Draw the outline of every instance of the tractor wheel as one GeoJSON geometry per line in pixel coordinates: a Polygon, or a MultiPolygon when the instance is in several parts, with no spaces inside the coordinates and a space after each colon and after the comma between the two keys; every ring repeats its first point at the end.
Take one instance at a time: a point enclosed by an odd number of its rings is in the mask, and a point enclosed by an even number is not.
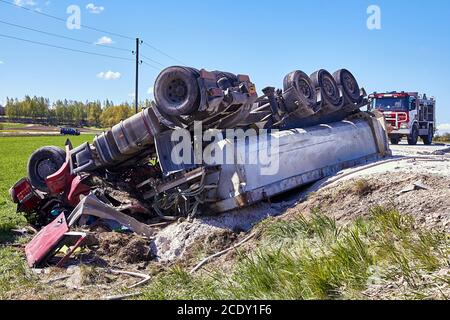
{"type": "Polygon", "coordinates": [[[392,145],[398,145],[401,140],[401,138],[397,137],[393,138],[390,138],[390,141],[392,145]]]}
{"type": "Polygon", "coordinates": [[[28,177],[33,187],[39,190],[45,192],[49,192],[48,187],[45,182],[45,179],[56,172],[62,167],[66,160],[66,152],[58,147],[51,147],[44,147],[37,150],[32,154],[28,162],[28,177]]]}
{"type": "Polygon", "coordinates": [[[429,128],[429,132],[427,136],[422,136],[423,143],[426,145],[431,145],[433,143],[434,133],[434,129],[431,125],[429,128]]]}
{"type": "Polygon", "coordinates": [[[412,131],[412,132],[408,137],[408,144],[411,145],[417,145],[418,140],[419,136],[419,130],[417,124],[414,124],[412,131]]]}

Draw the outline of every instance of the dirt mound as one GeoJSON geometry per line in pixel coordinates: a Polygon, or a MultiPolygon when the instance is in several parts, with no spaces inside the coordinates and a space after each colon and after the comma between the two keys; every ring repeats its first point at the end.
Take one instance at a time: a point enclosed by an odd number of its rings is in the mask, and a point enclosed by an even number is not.
{"type": "Polygon", "coordinates": [[[214,233],[206,236],[202,242],[204,249],[207,254],[213,254],[228,248],[232,246],[238,239],[238,235],[228,230],[222,230],[224,231],[214,233]]]}
{"type": "Polygon", "coordinates": [[[430,228],[439,227],[450,231],[450,178],[432,175],[398,173],[394,174],[386,173],[366,176],[338,183],[334,185],[311,194],[308,199],[288,212],[299,212],[307,214],[315,210],[320,210],[332,214],[339,221],[350,221],[360,216],[368,214],[371,208],[378,206],[394,207],[403,213],[412,215],[420,223],[430,228]],[[426,188],[414,188],[414,184],[422,185],[426,188]]]}
{"type": "Polygon", "coordinates": [[[122,263],[133,264],[149,260],[149,244],[147,240],[133,235],[110,232],[105,232],[97,235],[96,236],[98,243],[98,249],[96,250],[96,254],[108,261],[120,264],[122,263]]]}

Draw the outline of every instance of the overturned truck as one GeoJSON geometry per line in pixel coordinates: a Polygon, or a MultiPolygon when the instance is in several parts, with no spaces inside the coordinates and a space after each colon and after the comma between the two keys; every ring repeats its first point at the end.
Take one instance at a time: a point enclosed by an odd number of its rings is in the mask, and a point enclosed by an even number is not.
{"type": "MultiPolygon", "coordinates": [[[[87,142],[74,148],[68,140],[65,150],[55,147],[44,147],[33,153],[28,164],[28,177],[21,180],[10,191],[12,199],[18,204],[18,211],[37,214],[39,223],[43,226],[58,219],[65,226],[60,238],[72,227],[79,225],[103,225],[113,229],[122,227],[150,238],[156,232],[152,226],[162,221],[175,221],[181,217],[217,214],[251,205],[290,190],[316,181],[349,167],[375,160],[390,154],[383,115],[359,111],[368,104],[365,91],[348,70],[342,69],[332,74],[322,69],[309,76],[301,71],[294,71],[284,78],[283,89],[263,88],[263,96],[258,96],[256,88],[248,76],[219,71],[209,71],[177,66],[165,69],[157,77],[154,88],[155,101],[153,105],[96,137],[92,143],[87,142]]],[[[48,249],[36,254],[36,248],[46,241],[41,231],[27,253],[30,266],[40,264],[49,254],[48,249]]],[[[73,241],[79,244],[81,235],[73,241]]]]}

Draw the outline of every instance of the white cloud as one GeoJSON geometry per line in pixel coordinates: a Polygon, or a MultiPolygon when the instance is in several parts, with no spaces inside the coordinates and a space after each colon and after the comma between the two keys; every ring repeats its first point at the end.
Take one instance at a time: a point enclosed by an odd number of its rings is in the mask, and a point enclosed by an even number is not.
{"type": "Polygon", "coordinates": [[[154,87],[149,87],[147,91],[147,94],[152,95],[154,94],[154,87]]]}
{"type": "Polygon", "coordinates": [[[112,39],[106,36],[102,36],[104,37],[99,38],[95,44],[98,45],[109,45],[114,43],[112,39]]]}
{"type": "Polygon", "coordinates": [[[122,75],[121,74],[120,72],[107,71],[105,72],[101,72],[97,74],[97,77],[104,80],[116,80],[120,79],[122,75]]]}
{"type": "Polygon", "coordinates": [[[0,65],[4,64],[4,62],[0,60],[0,65]]]}
{"type": "Polygon", "coordinates": [[[33,0],[14,0],[14,4],[18,6],[35,6],[38,4],[33,0]]]}
{"type": "Polygon", "coordinates": [[[95,4],[91,3],[89,3],[86,7],[86,8],[90,13],[95,14],[99,14],[103,12],[105,8],[102,6],[96,6],[95,4]]]}

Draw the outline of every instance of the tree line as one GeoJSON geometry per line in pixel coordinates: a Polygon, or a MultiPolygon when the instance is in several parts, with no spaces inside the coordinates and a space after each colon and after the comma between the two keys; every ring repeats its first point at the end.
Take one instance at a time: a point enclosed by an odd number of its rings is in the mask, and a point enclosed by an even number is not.
{"type": "MultiPolygon", "coordinates": [[[[48,98],[34,96],[34,97],[26,95],[23,100],[7,98],[5,108],[6,117],[12,121],[22,121],[27,120],[36,123],[42,123],[50,125],[69,125],[79,127],[87,126],[94,127],[111,127],[134,114],[134,105],[126,102],[117,105],[108,99],[104,102],[96,101],[88,101],[84,102],[72,100],[58,100],[52,103],[48,98]]],[[[141,101],[139,108],[148,107],[152,104],[150,100],[141,101]]]]}

